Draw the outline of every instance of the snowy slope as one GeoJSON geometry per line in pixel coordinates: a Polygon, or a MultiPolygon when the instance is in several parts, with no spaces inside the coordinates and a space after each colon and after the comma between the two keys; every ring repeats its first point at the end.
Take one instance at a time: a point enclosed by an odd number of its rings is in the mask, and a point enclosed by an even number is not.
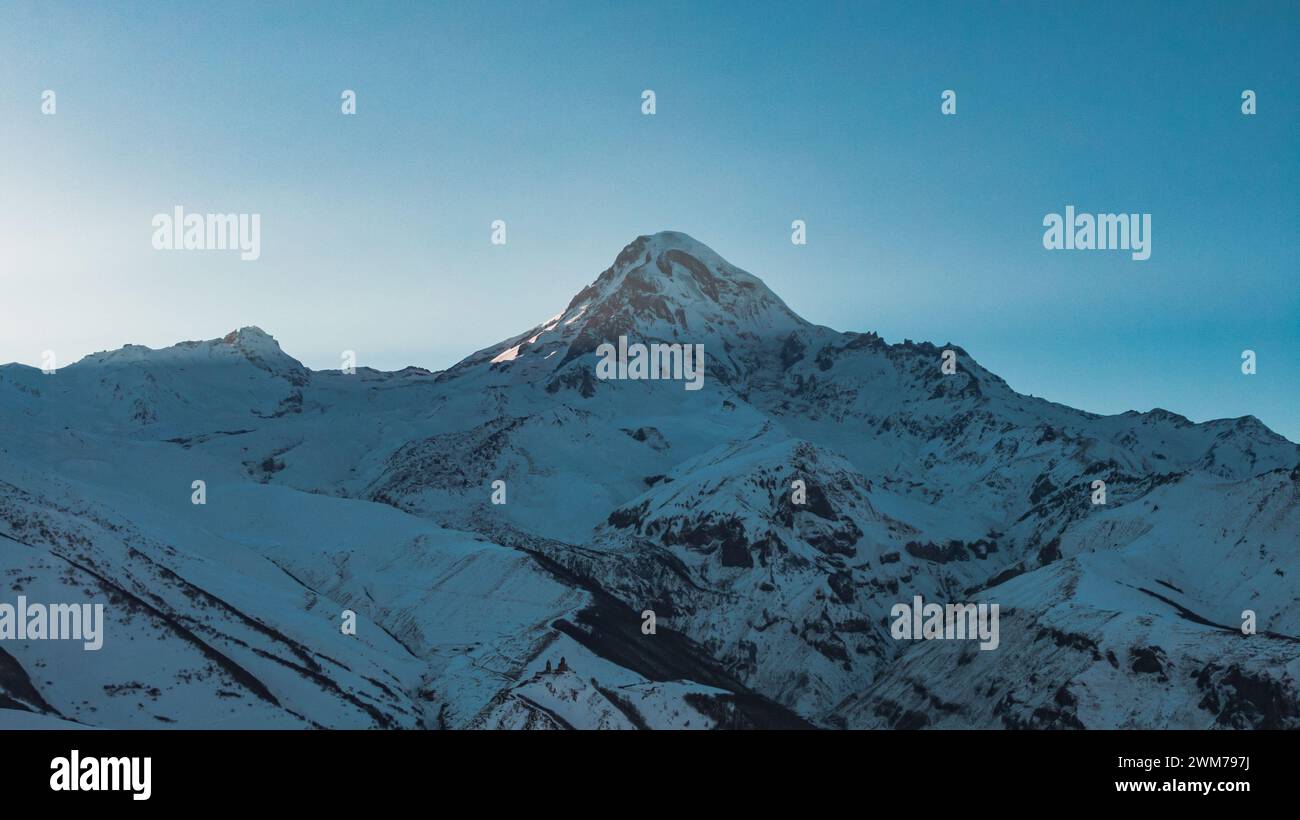
{"type": "Polygon", "coordinates": [[[761,282],[684,233],[638,237],[556,315],[441,372],[308,371],[258,327],[155,351],[137,346],[90,356],[51,375],[19,365],[0,366],[0,565],[7,595],[109,603],[109,639],[98,654],[43,641],[0,642],[0,706],[91,725],[623,728],[799,725],[1110,726],[1295,725],[1300,549],[1300,449],[1250,417],[1197,424],[1165,410],[1101,417],[1016,393],[959,348],[833,331],[801,319],[761,282]],[[962,642],[900,642],[889,637],[889,608],[916,595],[940,601],[996,600],[1004,611],[1001,648],[983,653],[962,642]],[[704,345],[705,388],[687,391],[680,380],[599,380],[596,347],[618,340],[704,345]],[[1260,633],[1244,638],[1238,629],[1243,609],[1256,610],[1260,633]],[[357,635],[340,632],[342,610],[358,613],[357,635]],[[1090,503],[1092,480],[1106,481],[1107,504],[1090,503]],[[206,481],[207,504],[190,504],[193,480],[206,481]],[[656,612],[658,634],[640,631],[642,610],[656,612]],[[957,374],[940,372],[943,350],[957,353],[957,374]],[[506,481],[507,503],[491,503],[496,480],[506,481]],[[793,481],[806,486],[806,504],[792,502],[793,481]]]}

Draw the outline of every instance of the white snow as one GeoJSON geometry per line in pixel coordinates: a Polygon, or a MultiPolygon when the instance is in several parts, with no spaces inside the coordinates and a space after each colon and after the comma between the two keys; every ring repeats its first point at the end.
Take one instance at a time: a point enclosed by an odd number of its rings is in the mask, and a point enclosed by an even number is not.
{"type": "Polygon", "coordinates": [[[492,359],[491,360],[492,364],[513,361],[518,355],[522,345],[516,345],[507,349],[492,359]]]}
{"type": "Polygon", "coordinates": [[[793,314],[762,282],[681,233],[640,239],[576,309],[475,354],[436,378],[307,371],[262,330],[246,327],[224,339],[97,353],[50,376],[24,366],[0,366],[0,535],[0,572],[7,595],[110,603],[106,647],[94,656],[54,641],[5,644],[46,706],[12,689],[0,692],[33,710],[35,724],[64,720],[98,726],[626,727],[702,728],[714,720],[695,707],[720,692],[685,673],[669,682],[605,659],[555,627],[591,606],[593,584],[624,605],[636,640],[639,613],[653,601],[673,601],[658,623],[691,639],[742,684],[820,725],[888,726],[911,711],[938,725],[971,727],[1076,720],[1087,726],[1207,726],[1262,718],[1231,706],[1234,676],[1294,699],[1300,670],[1291,637],[1300,634],[1295,578],[1300,571],[1300,449],[1250,418],[1193,424],[1165,410],[1100,417],[1017,394],[961,351],[957,376],[937,375],[938,348],[815,327],[793,314]],[[916,594],[935,601],[964,596],[1003,604],[1002,648],[972,655],[961,642],[893,642],[883,624],[892,604],[916,594]],[[709,370],[704,391],[685,391],[672,382],[592,381],[593,343],[616,331],[652,340],[704,343],[709,370]],[[1153,645],[1172,669],[1165,682],[1133,665],[1153,645]],[[1258,611],[1260,635],[1232,634],[1246,608],[1258,611]],[[804,508],[790,505],[793,480],[815,488],[804,508]],[[1087,503],[1092,479],[1107,480],[1108,504],[1087,503]],[[543,675],[545,662],[563,655],[573,672],[543,675]],[[357,635],[339,631],[343,610],[358,613],[357,635]],[[207,504],[190,504],[193,480],[206,481],[207,504]],[[506,481],[508,503],[492,504],[493,481],[506,481]],[[526,344],[540,344],[545,356],[519,356],[526,344]]]}

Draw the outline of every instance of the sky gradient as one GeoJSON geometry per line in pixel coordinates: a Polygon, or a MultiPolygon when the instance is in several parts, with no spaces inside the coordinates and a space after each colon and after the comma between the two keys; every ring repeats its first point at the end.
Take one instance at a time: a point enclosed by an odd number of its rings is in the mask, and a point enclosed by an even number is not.
{"type": "Polygon", "coordinates": [[[1251,414],[1294,441],[1300,440],[1300,3],[903,4],[843,3],[224,3],[206,8],[137,4],[3,2],[0,9],[0,360],[36,364],[49,348],[65,363],[131,342],[158,347],[258,324],[311,368],[339,367],[341,350],[356,350],[361,366],[440,368],[555,315],[638,234],[682,230],[762,279],[805,319],[839,329],[959,345],[1018,390],[1099,413],[1168,408],[1198,421],[1251,414]],[[178,205],[189,211],[261,213],[261,259],[242,263],[236,253],[153,251],[151,218],[178,205]],[[1152,258],[1139,262],[1120,252],[1045,251],[1042,217],[1070,205],[1082,211],[1152,213],[1152,258]],[[1239,357],[1247,347],[1258,354],[1258,374],[1242,376],[1239,357]],[[357,116],[340,115],[341,90],[357,91],[357,116]],[[790,244],[791,220],[807,221],[808,245],[790,244]],[[957,116],[940,115],[942,90],[958,92],[957,116]],[[492,220],[507,220],[508,244],[489,243],[492,220]],[[1258,115],[1242,116],[1240,93],[1257,91],[1258,115]],[[656,90],[657,114],[641,115],[641,91],[656,90]],[[41,115],[42,90],[57,92],[57,115],[41,115]]]}

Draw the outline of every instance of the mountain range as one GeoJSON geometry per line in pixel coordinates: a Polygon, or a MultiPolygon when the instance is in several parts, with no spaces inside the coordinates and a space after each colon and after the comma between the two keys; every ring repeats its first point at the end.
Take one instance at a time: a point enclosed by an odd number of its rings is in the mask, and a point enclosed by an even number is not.
{"type": "Polygon", "coordinates": [[[1017,393],[957,345],[886,341],[874,333],[840,332],[803,320],[761,281],[681,232],[637,237],[554,317],[440,371],[308,370],[256,326],[159,350],[135,346],[89,356],[52,374],[17,364],[0,368],[0,599],[106,603],[104,649],[63,641],[0,641],[0,726],[512,728],[1300,728],[1300,448],[1252,417],[1195,423],[1166,409],[1101,416],[1017,393]],[[999,604],[1001,642],[990,652],[969,641],[898,641],[890,635],[891,608],[920,594],[925,600],[999,604]],[[681,381],[598,378],[598,347],[618,341],[704,345],[705,387],[684,391],[681,381]],[[355,635],[341,628],[346,610],[357,614],[355,635]]]}

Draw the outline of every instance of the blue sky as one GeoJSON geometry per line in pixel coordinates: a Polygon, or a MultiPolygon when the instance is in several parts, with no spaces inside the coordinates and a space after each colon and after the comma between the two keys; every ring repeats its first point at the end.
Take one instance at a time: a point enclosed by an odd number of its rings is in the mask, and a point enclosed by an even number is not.
{"type": "Polygon", "coordinates": [[[341,350],[357,350],[360,365],[440,367],[553,316],[637,234],[683,230],[763,279],[805,318],[840,329],[960,345],[1018,390],[1101,413],[1164,407],[1198,420],[1252,414],[1295,441],[1300,429],[1300,3],[810,3],[219,3],[198,12],[161,4],[5,3],[0,8],[0,274],[5,301],[0,360],[37,363],[48,348],[64,362],[130,342],[157,347],[257,323],[311,367],[338,367],[341,350]],[[150,219],[180,203],[188,210],[261,213],[262,258],[250,264],[234,254],[154,252],[150,219]],[[1042,217],[1072,204],[1085,212],[1151,212],[1153,256],[1043,250],[1042,217]],[[339,114],[342,89],[358,92],[357,117],[339,114]],[[507,220],[508,245],[489,243],[491,220],[507,220]],[[943,89],[958,92],[957,116],[939,114],[943,89]],[[808,245],[790,244],[791,220],[807,221],[808,245]],[[1257,91],[1258,115],[1241,115],[1240,93],[1257,91]],[[1257,351],[1258,374],[1240,374],[1240,353],[1257,351]],[[57,92],[57,115],[40,114],[42,90],[57,92]],[[656,90],[657,114],[641,115],[641,91],[656,90]]]}

